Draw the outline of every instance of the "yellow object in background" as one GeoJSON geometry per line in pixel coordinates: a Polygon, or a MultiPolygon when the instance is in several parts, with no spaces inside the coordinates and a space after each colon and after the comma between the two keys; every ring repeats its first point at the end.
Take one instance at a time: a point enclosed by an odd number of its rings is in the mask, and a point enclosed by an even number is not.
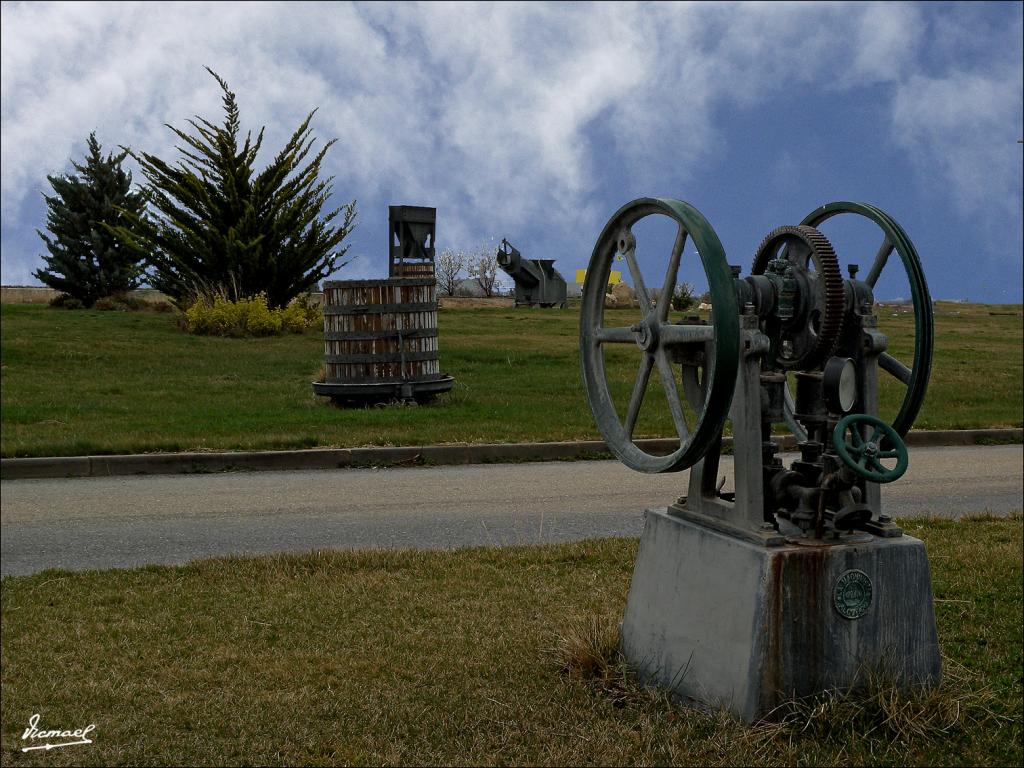
{"type": "MultiPolygon", "coordinates": [[[[622,278],[621,271],[611,271],[609,275],[608,282],[609,285],[615,285],[622,282],[622,278]]],[[[583,284],[585,280],[586,273],[586,269],[576,269],[576,283],[583,284]]]]}

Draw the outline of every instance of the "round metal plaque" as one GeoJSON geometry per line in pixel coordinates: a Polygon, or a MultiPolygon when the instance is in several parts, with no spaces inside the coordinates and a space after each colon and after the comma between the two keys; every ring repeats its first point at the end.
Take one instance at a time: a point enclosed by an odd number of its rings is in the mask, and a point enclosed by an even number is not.
{"type": "Polygon", "coordinates": [[[872,597],[872,583],[867,574],[860,570],[852,569],[843,573],[837,581],[834,590],[834,604],[838,612],[844,617],[850,619],[855,619],[863,616],[871,605],[872,597]]]}

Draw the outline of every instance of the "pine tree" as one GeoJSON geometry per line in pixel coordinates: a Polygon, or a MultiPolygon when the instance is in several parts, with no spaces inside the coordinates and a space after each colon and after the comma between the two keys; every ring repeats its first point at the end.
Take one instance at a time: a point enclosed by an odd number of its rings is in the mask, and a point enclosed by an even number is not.
{"type": "Polygon", "coordinates": [[[125,232],[126,240],[153,268],[152,285],[180,303],[199,293],[223,294],[233,299],[252,297],[263,291],[271,307],[281,306],[339,268],[347,247],[338,247],[354,226],[355,201],[320,216],[331,193],[333,177],[319,180],[321,162],[334,141],[330,141],[302,168],[314,141],[309,125],[316,110],[311,111],[273,161],[258,175],[253,167],[264,137],[262,127],[254,142],[250,132],[239,147],[240,120],[236,97],[222,78],[207,68],[223,90],[224,122],[220,127],[200,117],[188,121],[195,134],[167,126],[187,147],[177,147],[182,157],[174,166],[149,153],[134,155],[143,169],[155,214],[147,225],[144,221],[138,235],[125,232]],[[340,224],[332,225],[340,213],[340,224]]]}
{"type": "Polygon", "coordinates": [[[144,219],[145,197],[142,192],[131,192],[132,174],[120,167],[128,152],[103,157],[94,131],[88,138],[88,155],[83,164],[72,162],[76,174],[46,177],[56,194],[44,197],[48,208],[46,227],[52,237],[37,229],[49,252],[49,256],[42,256],[46,268],[34,271],[34,276],[46,285],[79,300],[86,306],[92,306],[98,299],[135,288],[140,282],[142,269],[138,255],[125,246],[114,230],[121,227],[131,230],[133,223],[144,219]]]}

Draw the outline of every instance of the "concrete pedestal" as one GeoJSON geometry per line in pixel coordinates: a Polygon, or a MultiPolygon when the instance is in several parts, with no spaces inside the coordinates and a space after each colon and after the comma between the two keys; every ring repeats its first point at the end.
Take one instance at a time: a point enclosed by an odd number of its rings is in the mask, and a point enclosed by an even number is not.
{"type": "Polygon", "coordinates": [[[786,699],[855,686],[867,668],[882,671],[908,685],[937,685],[941,672],[929,570],[923,542],[908,536],[828,546],[788,545],[774,548],[746,542],[670,515],[665,508],[648,510],[621,632],[621,648],[642,681],[668,689],[685,702],[727,709],[746,722],[756,721],[786,699]]]}

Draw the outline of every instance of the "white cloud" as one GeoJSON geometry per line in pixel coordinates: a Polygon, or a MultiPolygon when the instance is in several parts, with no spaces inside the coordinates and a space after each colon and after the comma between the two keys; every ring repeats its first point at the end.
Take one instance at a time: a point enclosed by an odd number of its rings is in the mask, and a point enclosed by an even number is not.
{"type": "MultiPolygon", "coordinates": [[[[555,4],[49,3],[3,3],[0,33],[2,152],[0,168],[4,282],[29,282],[37,248],[32,220],[47,173],[63,171],[94,128],[107,149],[121,143],[165,157],[173,156],[173,137],[163,123],[185,128],[185,119],[197,114],[219,121],[219,89],[201,68],[205,63],[220,73],[238,95],[245,128],[268,127],[264,147],[276,151],[312,107],[320,106],[313,128],[320,139],[339,137],[324,167],[335,179],[338,203],[358,196],[363,227],[381,218],[386,203],[434,204],[443,212],[442,241],[467,245],[501,232],[548,238],[556,249],[578,232],[596,230],[607,213],[607,163],[627,168],[617,184],[664,192],[664,178],[685,179],[727,150],[720,128],[732,109],[771,109],[773,96],[793,88],[815,92],[889,83],[895,139],[928,171],[938,168],[953,197],[968,210],[983,200],[981,181],[1015,190],[1014,174],[993,172],[996,155],[988,138],[998,124],[1020,132],[1019,67],[1009,74],[1018,101],[999,97],[1005,68],[939,76],[922,68],[926,21],[918,7],[904,4],[555,4]]],[[[361,260],[345,273],[355,277],[378,271],[382,254],[361,260]]]]}
{"type": "Polygon", "coordinates": [[[1019,137],[1023,82],[1020,71],[985,74],[957,71],[944,77],[934,78],[916,75],[897,91],[894,101],[893,117],[897,141],[918,157],[923,164],[921,171],[933,183],[946,184],[960,206],[969,212],[976,213],[994,204],[1009,213],[1020,211],[1020,160],[1015,144],[1019,137]],[[1017,195],[992,196],[993,188],[1012,193],[1016,186],[1017,195]]]}
{"type": "MultiPolygon", "coordinates": [[[[917,172],[918,182],[931,195],[952,198],[963,219],[963,241],[958,254],[976,259],[987,253],[986,261],[992,264],[1004,262],[1007,277],[1020,270],[1019,262],[1014,264],[1013,247],[1019,250],[1022,234],[1022,180],[1024,176],[1019,141],[1024,133],[1021,116],[1024,111],[1024,65],[1021,60],[1022,16],[1019,12],[1014,24],[987,35],[993,50],[1017,50],[1017,56],[980,66],[950,65],[940,75],[914,74],[896,88],[892,108],[894,141],[907,152],[917,172]]],[[[948,23],[940,26],[942,49],[950,62],[957,62],[956,53],[969,45],[970,36],[962,28],[951,34],[948,23]]]]}
{"type": "Polygon", "coordinates": [[[918,5],[903,3],[868,4],[854,26],[856,39],[852,71],[853,81],[859,83],[897,81],[917,65],[919,49],[924,35],[925,23],[918,5]]]}

